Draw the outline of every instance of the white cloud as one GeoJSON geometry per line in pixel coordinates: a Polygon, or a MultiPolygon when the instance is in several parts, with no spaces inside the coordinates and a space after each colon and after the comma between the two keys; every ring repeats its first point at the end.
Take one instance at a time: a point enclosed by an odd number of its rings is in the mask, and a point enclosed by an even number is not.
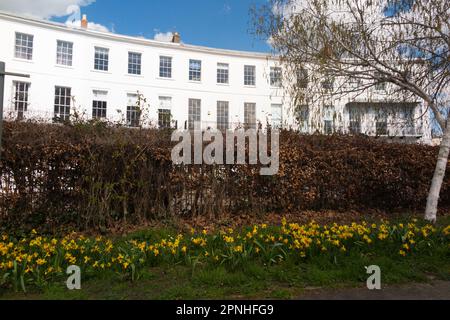
{"type": "Polygon", "coordinates": [[[0,10],[2,10],[23,15],[32,16],[37,18],[48,19],[54,17],[62,17],[74,12],[67,9],[79,8],[85,6],[89,5],[96,1],[94,0],[21,0],[0,0],[0,10]]]}
{"type": "MultiPolygon", "coordinates": [[[[95,2],[95,0],[15,0],[0,0],[0,10],[41,19],[50,19],[56,17],[68,17],[66,24],[71,27],[81,27],[81,7],[87,6],[95,2]]],[[[100,24],[93,22],[89,22],[88,28],[94,30],[108,32],[108,28],[100,24]]]]}
{"type": "Polygon", "coordinates": [[[173,33],[171,32],[157,32],[156,30],[154,31],[158,33],[155,33],[154,40],[158,41],[167,42],[171,42],[173,38],[173,33]]]}

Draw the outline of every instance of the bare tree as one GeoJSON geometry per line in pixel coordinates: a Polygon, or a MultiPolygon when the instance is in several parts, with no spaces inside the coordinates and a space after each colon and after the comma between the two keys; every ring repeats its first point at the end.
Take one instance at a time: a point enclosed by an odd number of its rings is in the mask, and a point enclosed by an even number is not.
{"type": "Polygon", "coordinates": [[[429,194],[425,217],[429,221],[436,222],[439,196],[446,170],[450,148],[449,103],[450,59],[449,52],[450,34],[450,1],[446,0],[272,0],[266,5],[252,8],[256,34],[268,40],[280,58],[289,79],[296,77],[297,81],[291,81],[290,96],[298,103],[320,99],[339,99],[346,96],[355,97],[376,86],[387,84],[389,96],[402,100],[414,99],[423,102],[426,107],[425,113],[431,112],[442,133],[442,141],[434,175],[429,194]],[[330,86],[329,81],[336,81],[336,86],[330,86]]]}

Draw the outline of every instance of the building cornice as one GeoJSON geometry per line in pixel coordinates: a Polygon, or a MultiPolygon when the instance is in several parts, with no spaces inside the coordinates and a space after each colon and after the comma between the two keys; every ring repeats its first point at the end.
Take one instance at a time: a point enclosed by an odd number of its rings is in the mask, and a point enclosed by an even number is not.
{"type": "Polygon", "coordinates": [[[74,27],[70,27],[64,24],[35,18],[20,16],[2,11],[0,11],[0,19],[6,20],[19,23],[23,23],[34,26],[82,35],[89,36],[106,40],[114,41],[157,48],[172,49],[211,54],[216,55],[224,55],[236,57],[239,57],[277,61],[279,58],[268,53],[264,53],[232,50],[213,48],[180,43],[165,42],[130,36],[107,32],[103,32],[95,30],[90,30],[74,27]]]}

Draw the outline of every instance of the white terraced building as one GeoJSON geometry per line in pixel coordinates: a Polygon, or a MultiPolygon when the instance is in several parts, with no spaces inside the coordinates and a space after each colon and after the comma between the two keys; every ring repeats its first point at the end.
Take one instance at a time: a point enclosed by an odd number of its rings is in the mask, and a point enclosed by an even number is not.
{"type": "MultiPolygon", "coordinates": [[[[374,117],[378,106],[387,102],[376,92],[368,92],[364,99],[332,101],[322,106],[321,117],[314,116],[308,106],[293,107],[289,96],[282,87],[283,70],[277,58],[268,54],[217,49],[185,44],[180,41],[180,36],[175,32],[172,42],[163,42],[91,30],[85,16],[79,29],[61,24],[18,16],[0,12],[0,61],[5,61],[7,71],[29,74],[31,78],[5,77],[4,119],[38,119],[54,122],[68,120],[74,115],[89,119],[93,118],[125,123],[130,126],[142,126],[192,128],[199,121],[203,129],[212,128],[233,128],[243,125],[249,127],[270,125],[295,129],[308,133],[354,132],[411,139],[415,142],[431,143],[431,132],[428,114],[413,123],[397,128],[398,119],[374,117]],[[355,108],[366,110],[364,115],[356,117],[353,112],[355,108]]],[[[400,117],[419,116],[425,111],[423,104],[414,101],[410,103],[397,103],[402,111],[400,117]]]]}

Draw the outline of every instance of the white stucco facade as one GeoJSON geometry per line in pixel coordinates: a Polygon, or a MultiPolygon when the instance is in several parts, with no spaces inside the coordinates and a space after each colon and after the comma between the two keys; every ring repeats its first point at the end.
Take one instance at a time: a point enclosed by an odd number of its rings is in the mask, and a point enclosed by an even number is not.
{"type": "MultiPolygon", "coordinates": [[[[0,61],[5,61],[7,71],[29,74],[31,79],[7,77],[5,83],[4,118],[17,118],[17,82],[27,83],[27,104],[23,118],[37,118],[50,121],[55,117],[55,99],[55,88],[70,88],[70,114],[77,113],[88,119],[99,113],[93,112],[93,101],[105,101],[106,118],[111,121],[127,121],[127,107],[136,104],[137,92],[147,101],[143,107],[147,125],[158,127],[159,109],[171,110],[171,125],[180,128],[188,126],[190,100],[200,101],[198,110],[202,128],[216,128],[218,119],[226,117],[230,128],[246,123],[251,110],[245,113],[246,106],[250,104],[250,109],[255,108],[255,120],[263,125],[270,123],[296,129],[299,125],[288,96],[283,89],[271,85],[270,76],[271,68],[279,66],[277,59],[266,54],[207,48],[179,43],[161,42],[80,28],[70,28],[61,24],[20,17],[0,12],[0,61]],[[71,44],[71,66],[59,64],[57,54],[58,40],[71,44]],[[17,57],[18,34],[32,36],[32,51],[29,56],[17,57]],[[95,70],[96,47],[108,52],[108,71],[95,70]],[[190,60],[201,61],[201,81],[190,81],[190,60]],[[140,56],[140,74],[129,74],[129,52],[140,56]],[[160,77],[161,57],[171,58],[171,77],[160,77]],[[255,68],[254,85],[245,85],[245,66],[255,68]],[[218,83],[218,67],[222,68],[228,64],[228,83],[218,83]],[[227,112],[222,111],[226,101],[227,112]]],[[[345,132],[349,124],[348,104],[355,101],[334,101],[329,104],[333,106],[333,127],[345,132]]],[[[420,142],[429,143],[431,136],[428,118],[412,136],[420,142]]],[[[309,116],[306,132],[313,133],[313,115],[309,116]]],[[[414,111],[418,115],[424,110],[420,104],[414,111]]],[[[373,128],[373,119],[366,119],[373,128]]]]}

